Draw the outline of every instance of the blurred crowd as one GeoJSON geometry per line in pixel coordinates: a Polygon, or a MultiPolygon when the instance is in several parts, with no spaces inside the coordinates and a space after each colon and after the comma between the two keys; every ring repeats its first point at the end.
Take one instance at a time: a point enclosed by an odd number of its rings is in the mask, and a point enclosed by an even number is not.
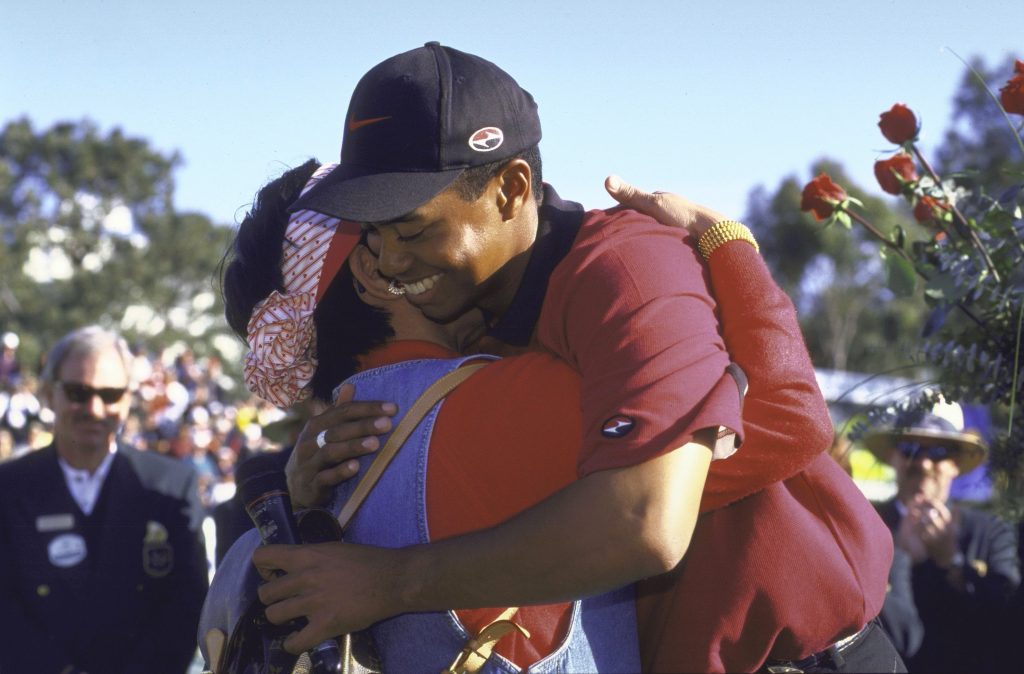
{"type": "MultiPolygon", "coordinates": [[[[214,357],[196,358],[190,350],[167,348],[155,353],[136,345],[132,376],[132,408],[121,435],[123,442],[138,449],[154,451],[192,464],[199,473],[200,499],[208,509],[231,498],[235,491],[235,467],[250,454],[268,449],[278,444],[263,432],[285,416],[279,409],[253,396],[236,401],[240,394],[234,382],[224,374],[220,361],[214,357]]],[[[8,332],[3,335],[3,352],[0,358],[0,462],[48,446],[52,441],[53,415],[39,386],[36,368],[18,360],[18,335],[8,332]]]]}

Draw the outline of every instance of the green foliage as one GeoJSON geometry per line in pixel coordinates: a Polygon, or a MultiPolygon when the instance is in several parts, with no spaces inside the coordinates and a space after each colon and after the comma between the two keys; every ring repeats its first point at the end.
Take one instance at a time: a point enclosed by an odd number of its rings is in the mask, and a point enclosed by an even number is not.
{"type": "Polygon", "coordinates": [[[120,331],[129,339],[155,348],[181,342],[199,356],[212,353],[214,336],[226,333],[219,296],[213,282],[216,268],[233,232],[200,214],[176,212],[173,206],[173,173],[180,163],[177,153],[167,156],[151,148],[146,140],[127,136],[118,128],[104,133],[88,121],[58,123],[45,130],[35,130],[27,119],[8,123],[0,133],[0,239],[0,327],[17,332],[23,340],[19,351],[28,363],[33,363],[56,338],[73,328],[94,322],[120,331]]]}
{"type": "Polygon", "coordinates": [[[899,255],[885,255],[886,281],[887,285],[897,296],[906,297],[913,295],[916,288],[917,277],[912,263],[899,255]]]}

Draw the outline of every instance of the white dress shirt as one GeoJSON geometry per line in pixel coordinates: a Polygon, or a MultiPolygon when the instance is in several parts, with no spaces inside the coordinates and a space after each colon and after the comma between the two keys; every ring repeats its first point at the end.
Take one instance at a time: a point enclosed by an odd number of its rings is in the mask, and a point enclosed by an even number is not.
{"type": "Polygon", "coordinates": [[[91,474],[86,470],[74,468],[58,456],[59,464],[64,474],[67,486],[74,499],[86,516],[91,515],[106,477],[109,472],[114,456],[117,450],[116,444],[112,443],[109,452],[95,472],[91,474]]]}

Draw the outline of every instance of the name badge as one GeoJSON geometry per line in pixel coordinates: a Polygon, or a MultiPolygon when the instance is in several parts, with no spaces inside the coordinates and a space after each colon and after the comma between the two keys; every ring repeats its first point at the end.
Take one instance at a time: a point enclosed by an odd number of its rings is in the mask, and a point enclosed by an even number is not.
{"type": "Polygon", "coordinates": [[[36,518],[36,530],[42,533],[69,530],[74,527],[74,516],[70,513],[43,515],[36,518]]]}
{"type": "Polygon", "coordinates": [[[83,537],[77,534],[63,534],[53,539],[48,546],[48,553],[49,561],[55,566],[62,568],[72,567],[82,562],[87,556],[86,542],[83,537]]]}

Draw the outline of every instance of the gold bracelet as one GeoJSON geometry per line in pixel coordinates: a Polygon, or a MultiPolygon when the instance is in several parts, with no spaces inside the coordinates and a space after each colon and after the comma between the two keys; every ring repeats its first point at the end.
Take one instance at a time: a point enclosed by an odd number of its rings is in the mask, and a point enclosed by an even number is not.
{"type": "Polygon", "coordinates": [[[724,220],[716,223],[702,234],[698,241],[698,249],[702,257],[707,261],[716,249],[729,241],[740,240],[748,242],[759,252],[759,246],[749,228],[737,221],[729,220],[724,220]]]}

